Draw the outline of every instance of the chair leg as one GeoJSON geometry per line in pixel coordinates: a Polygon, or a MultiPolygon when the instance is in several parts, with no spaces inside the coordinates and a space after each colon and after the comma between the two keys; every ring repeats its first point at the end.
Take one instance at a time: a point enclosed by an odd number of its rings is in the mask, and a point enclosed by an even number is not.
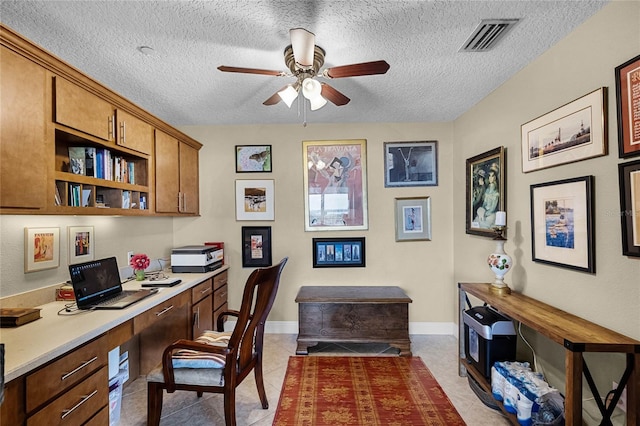
{"type": "Polygon", "coordinates": [[[235,388],[231,388],[224,391],[224,404],[225,422],[226,426],[236,426],[235,400],[235,388]]]}
{"type": "Polygon", "coordinates": [[[263,381],[263,376],[262,363],[260,358],[254,367],[255,379],[257,389],[263,409],[268,409],[269,405],[267,399],[263,381]]]}
{"type": "Polygon", "coordinates": [[[163,400],[163,389],[161,384],[153,382],[148,382],[148,395],[147,418],[147,426],[158,426],[160,422],[163,400]]]}

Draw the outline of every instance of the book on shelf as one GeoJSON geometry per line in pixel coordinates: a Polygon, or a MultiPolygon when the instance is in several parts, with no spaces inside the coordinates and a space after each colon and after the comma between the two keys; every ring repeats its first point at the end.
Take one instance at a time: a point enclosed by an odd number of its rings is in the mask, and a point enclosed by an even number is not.
{"type": "Polygon", "coordinates": [[[85,175],[91,177],[96,177],[96,170],[97,166],[96,161],[96,148],[90,147],[85,147],[85,175]]]}
{"type": "Polygon", "coordinates": [[[60,194],[59,189],[57,183],[55,186],[55,204],[56,206],[60,206],[62,203],[60,194]]]}
{"type": "Polygon", "coordinates": [[[127,163],[128,167],[128,182],[131,184],[135,184],[135,163],[131,161],[127,163]]]}
{"type": "Polygon", "coordinates": [[[131,208],[131,195],[130,191],[123,191],[122,194],[122,207],[123,209],[127,209],[131,208]]]}
{"type": "Polygon", "coordinates": [[[75,184],[71,183],[69,185],[69,196],[68,205],[74,207],[79,207],[80,205],[80,190],[81,188],[79,184],[75,184]]]}
{"type": "Polygon", "coordinates": [[[85,154],[85,147],[69,147],[69,158],[70,162],[69,171],[74,174],[85,175],[85,161],[86,163],[85,154]]]}
{"type": "Polygon", "coordinates": [[[40,308],[0,308],[0,325],[3,327],[13,327],[22,325],[36,320],[40,318],[40,308]]]}
{"type": "Polygon", "coordinates": [[[90,205],[92,190],[90,189],[82,189],[82,207],[89,207],[90,205]]]}

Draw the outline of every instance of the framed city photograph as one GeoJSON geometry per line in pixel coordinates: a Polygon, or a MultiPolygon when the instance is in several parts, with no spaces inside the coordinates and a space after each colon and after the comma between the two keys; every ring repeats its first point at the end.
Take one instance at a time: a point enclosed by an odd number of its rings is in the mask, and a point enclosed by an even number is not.
{"type": "Polygon", "coordinates": [[[608,151],[607,124],[607,87],[602,87],[521,126],[521,141],[522,169],[524,173],[605,155],[608,151]]]}
{"type": "Polygon", "coordinates": [[[470,158],[466,160],[466,233],[494,238],[495,234],[492,228],[495,224],[496,212],[501,211],[506,211],[506,151],[504,147],[499,147],[470,158]]]}
{"type": "Polygon", "coordinates": [[[68,226],[68,242],[69,254],[68,263],[71,264],[79,263],[87,261],[94,260],[95,256],[95,245],[94,230],[93,226],[84,226],[78,227],[68,226]]]}
{"type": "Polygon", "coordinates": [[[236,220],[241,221],[247,220],[260,221],[260,220],[273,221],[275,217],[274,212],[274,180],[236,180],[236,220]]]}
{"type": "Polygon", "coordinates": [[[367,197],[366,150],[366,140],[362,139],[348,140],[316,141],[303,141],[304,193],[305,223],[305,231],[368,230],[367,197]]]}
{"type": "Polygon", "coordinates": [[[438,186],[437,163],[437,141],[423,141],[419,142],[384,142],[385,180],[385,187],[429,186],[438,186]]]}
{"type": "Polygon", "coordinates": [[[24,231],[25,232],[24,263],[24,272],[26,273],[55,268],[59,267],[60,251],[60,228],[56,227],[37,228],[33,227],[26,227],[24,231]]]}
{"type": "Polygon", "coordinates": [[[430,197],[408,197],[404,198],[395,198],[395,221],[396,241],[408,241],[431,240],[431,216],[430,197]]]}
{"type": "Polygon", "coordinates": [[[619,149],[619,158],[625,158],[640,155],[640,55],[639,55],[615,68],[616,99],[619,149]]]}
{"type": "Polygon", "coordinates": [[[585,176],[581,177],[530,185],[531,209],[532,243],[532,257],[533,261],[595,274],[595,240],[593,210],[593,198],[594,176],[585,176]]]}
{"type": "Polygon", "coordinates": [[[620,195],[621,213],[623,255],[636,257],[640,257],[640,160],[618,164],[619,170],[620,195]]]}
{"type": "Polygon", "coordinates": [[[242,267],[267,267],[272,265],[271,234],[271,227],[250,227],[246,226],[242,228],[242,267]]]}
{"type": "Polygon", "coordinates": [[[365,267],[365,237],[354,237],[352,238],[313,238],[313,268],[334,267],[365,267]]]}
{"type": "Polygon", "coordinates": [[[236,145],[235,148],[236,171],[238,173],[272,172],[272,145],[236,145]]]}

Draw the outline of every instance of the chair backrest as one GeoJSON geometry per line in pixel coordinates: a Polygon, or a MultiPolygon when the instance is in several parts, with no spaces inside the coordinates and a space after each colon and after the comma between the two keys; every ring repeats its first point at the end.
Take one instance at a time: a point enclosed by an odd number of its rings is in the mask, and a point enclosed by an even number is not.
{"type": "Polygon", "coordinates": [[[279,264],[266,268],[260,268],[253,271],[248,278],[245,286],[241,305],[235,328],[229,340],[229,347],[237,360],[237,373],[243,376],[243,370],[252,365],[254,358],[254,348],[261,350],[262,346],[265,322],[274,302],[277,292],[281,273],[288,259],[286,256],[279,264]]]}

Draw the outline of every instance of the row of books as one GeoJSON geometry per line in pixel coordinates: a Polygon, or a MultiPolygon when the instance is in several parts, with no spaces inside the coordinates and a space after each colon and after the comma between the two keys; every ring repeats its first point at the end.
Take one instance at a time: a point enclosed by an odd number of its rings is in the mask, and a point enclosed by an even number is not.
{"type": "Polygon", "coordinates": [[[90,203],[91,199],[92,189],[88,188],[83,188],[78,184],[69,184],[69,196],[68,205],[74,207],[88,207],[90,203]]]}
{"type": "Polygon", "coordinates": [[[135,177],[135,163],[120,156],[113,156],[110,150],[102,148],[86,147],[69,147],[70,172],[74,174],[127,183],[136,184],[135,177]]]}

